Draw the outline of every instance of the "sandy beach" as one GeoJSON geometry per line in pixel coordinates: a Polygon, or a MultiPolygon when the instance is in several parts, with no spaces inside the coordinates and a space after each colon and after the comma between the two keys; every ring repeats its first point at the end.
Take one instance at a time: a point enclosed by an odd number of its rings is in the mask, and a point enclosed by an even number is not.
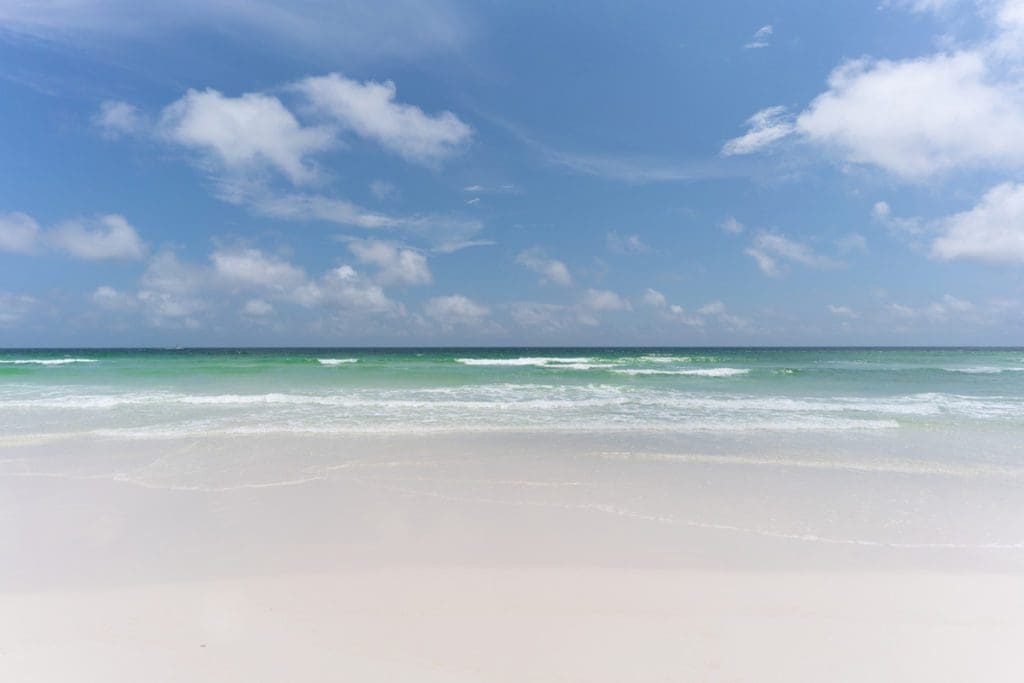
{"type": "MultiPolygon", "coordinates": [[[[979,538],[976,525],[1019,514],[1015,481],[940,474],[873,472],[715,456],[681,461],[583,457],[555,439],[490,438],[365,440],[348,445],[359,459],[332,458],[305,481],[262,458],[258,439],[209,443],[207,452],[247,459],[223,463],[235,476],[273,473],[278,481],[187,473],[195,442],[151,444],[150,479],[107,472],[17,472],[9,461],[0,483],[0,626],[0,671],[11,681],[414,681],[972,681],[1017,681],[1024,671],[1018,644],[1024,635],[1024,550],[999,543],[966,545],[948,541],[961,535],[979,538]],[[891,512],[888,522],[913,531],[901,542],[886,538],[879,505],[891,512]],[[821,521],[815,533],[797,531],[793,519],[821,521]],[[177,486],[167,478],[171,452],[179,454],[177,486]]],[[[292,467],[299,451],[309,460],[338,440],[290,438],[292,467]]],[[[274,442],[262,446],[267,453],[287,450],[274,442]]],[[[49,444],[54,469],[60,449],[49,444]]]]}

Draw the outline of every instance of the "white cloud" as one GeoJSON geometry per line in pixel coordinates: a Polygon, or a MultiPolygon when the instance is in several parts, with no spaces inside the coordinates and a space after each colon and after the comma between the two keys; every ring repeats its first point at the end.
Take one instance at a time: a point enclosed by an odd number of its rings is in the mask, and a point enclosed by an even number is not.
{"type": "Polygon", "coordinates": [[[306,282],[307,278],[305,271],[281,258],[265,254],[258,249],[243,248],[216,251],[210,256],[215,275],[230,286],[263,288],[280,291],[292,291],[306,282]]]}
{"type": "Polygon", "coordinates": [[[432,280],[426,257],[416,250],[400,247],[392,243],[374,240],[351,240],[347,246],[361,263],[374,265],[378,268],[377,281],[384,285],[418,285],[429,284],[432,280]]]}
{"type": "Polygon", "coordinates": [[[753,35],[750,41],[744,45],[744,49],[757,49],[766,47],[769,45],[769,41],[774,32],[772,25],[764,25],[757,30],[753,35]]]}
{"type": "Polygon", "coordinates": [[[490,313],[488,308],[460,294],[436,297],[429,300],[424,307],[424,314],[447,326],[456,325],[475,326],[481,323],[490,313]]]}
{"type": "Polygon", "coordinates": [[[719,315],[725,312],[726,309],[724,303],[718,300],[707,303],[698,309],[698,313],[702,315],[719,315]]]}
{"type": "Polygon", "coordinates": [[[826,307],[833,316],[851,319],[855,319],[859,317],[857,313],[853,311],[850,307],[843,305],[834,305],[830,304],[826,307]]]}
{"type": "Polygon", "coordinates": [[[940,221],[940,226],[943,234],[932,242],[931,252],[934,257],[943,260],[966,259],[1002,263],[1024,263],[1024,184],[1007,182],[990,189],[974,207],[940,221]]]}
{"type": "Polygon", "coordinates": [[[620,235],[615,231],[609,231],[606,236],[606,243],[609,251],[622,254],[629,253],[641,253],[650,251],[650,247],[642,241],[639,235],[635,234],[620,235]]]}
{"type": "Polygon", "coordinates": [[[147,125],[144,118],[136,106],[126,102],[118,101],[106,101],[101,104],[99,111],[93,118],[92,123],[104,137],[111,139],[135,135],[143,131],[147,125]]]}
{"type": "Polygon", "coordinates": [[[567,152],[550,148],[526,137],[520,136],[523,141],[537,149],[550,163],[567,168],[578,173],[631,184],[642,184],[687,181],[734,177],[745,175],[742,170],[727,167],[719,160],[684,163],[651,158],[567,152]]]}
{"type": "Polygon", "coordinates": [[[782,272],[779,264],[779,260],[794,262],[815,269],[828,269],[840,267],[842,264],[828,257],[817,253],[807,246],[794,241],[782,235],[774,233],[760,233],[752,244],[744,253],[753,258],[762,272],[769,277],[779,277],[782,272]]]}
{"type": "Polygon", "coordinates": [[[571,286],[572,278],[568,268],[563,262],[548,257],[542,248],[534,247],[521,252],[516,259],[517,263],[542,275],[542,283],[549,282],[563,286],[571,286]]]}
{"type": "Polygon", "coordinates": [[[177,30],[193,28],[208,30],[215,27],[221,38],[245,40],[268,51],[330,59],[413,58],[426,54],[457,49],[473,32],[456,4],[448,0],[387,0],[369,8],[363,3],[346,0],[261,0],[257,2],[238,2],[234,0],[149,0],[142,6],[135,0],[5,0],[0,3],[0,26],[4,31],[78,45],[96,45],[109,52],[113,40],[127,39],[137,43],[173,36],[177,30]]]}
{"type": "MultiPolygon", "coordinates": [[[[800,141],[826,151],[840,164],[859,164],[877,167],[903,180],[921,182],[956,171],[973,170],[1024,170],[1024,93],[1019,80],[1024,56],[1024,3],[1019,0],[994,0],[970,4],[985,26],[973,44],[908,59],[890,60],[866,57],[841,63],[828,77],[828,88],[797,116],[794,124],[772,118],[782,108],[774,107],[755,114],[749,134],[726,143],[725,153],[747,153],[762,150],[768,143],[792,133],[800,141]],[[773,114],[765,121],[755,120],[765,113],[773,114]]],[[[893,0],[914,11],[939,11],[952,5],[948,0],[893,0]]]]}
{"type": "Polygon", "coordinates": [[[195,316],[208,308],[209,303],[202,295],[202,291],[209,283],[207,273],[195,266],[181,262],[173,251],[161,251],[153,257],[141,279],[137,298],[151,322],[158,326],[182,324],[189,327],[197,326],[198,322],[195,316]]]}
{"type": "MultiPolygon", "coordinates": [[[[698,315],[689,315],[682,306],[675,304],[669,304],[664,294],[651,288],[647,288],[642,296],[641,301],[644,305],[653,309],[661,319],[674,324],[682,324],[694,327],[702,327],[706,321],[699,314],[719,312],[717,308],[706,306],[700,310],[698,315]]],[[[724,305],[720,312],[724,313],[724,305]]]]}
{"type": "Polygon", "coordinates": [[[797,119],[796,127],[803,139],[831,150],[844,159],[856,163],[875,165],[905,179],[920,180],[954,169],[975,168],[1021,168],[1024,164],[1024,100],[1018,84],[999,80],[989,69],[983,55],[977,52],[957,52],[901,61],[859,59],[836,68],[828,78],[829,90],[817,97],[797,119]]]}
{"type": "Polygon", "coordinates": [[[919,218],[903,218],[894,216],[890,206],[887,202],[879,201],[872,206],[872,216],[876,221],[897,234],[914,235],[920,234],[925,230],[925,226],[919,218]]]}
{"type": "Polygon", "coordinates": [[[426,114],[418,107],[396,101],[396,87],[392,81],[379,82],[369,81],[362,83],[334,73],[325,76],[305,78],[294,86],[306,96],[315,110],[359,135],[373,140],[410,161],[432,166],[456,152],[468,142],[472,135],[472,129],[451,112],[443,111],[435,115],[426,114]]]}
{"type": "Polygon", "coordinates": [[[229,192],[222,197],[234,203],[250,204],[255,210],[263,214],[286,220],[316,220],[369,229],[394,228],[403,224],[403,219],[370,211],[346,200],[316,195],[295,194],[277,195],[269,194],[263,195],[258,188],[250,189],[242,185],[230,185],[229,192]]]}
{"type": "Polygon", "coordinates": [[[731,234],[739,234],[743,232],[746,227],[734,217],[730,216],[723,220],[719,225],[720,229],[725,232],[731,234]]]}
{"type": "Polygon", "coordinates": [[[320,284],[312,284],[306,287],[303,293],[307,298],[304,305],[315,305],[319,303],[333,304],[347,310],[368,313],[386,313],[398,315],[404,314],[404,307],[390,299],[379,285],[367,282],[350,266],[344,265],[327,272],[320,284]]]}
{"type": "Polygon", "coordinates": [[[133,309],[138,303],[137,299],[131,295],[120,291],[108,285],[102,285],[91,294],[90,298],[95,305],[110,310],[121,311],[133,309]]]}
{"type": "Polygon", "coordinates": [[[961,0],[885,0],[881,6],[900,6],[917,13],[934,12],[938,13],[947,10],[961,0]]]}
{"type": "Polygon", "coordinates": [[[249,206],[258,213],[285,220],[296,221],[316,220],[372,230],[391,229],[423,238],[433,243],[443,244],[462,244],[470,242],[469,238],[479,232],[483,226],[481,221],[453,216],[433,216],[429,215],[397,216],[370,211],[346,200],[319,195],[301,194],[277,194],[258,183],[230,182],[222,184],[221,198],[230,202],[249,206]]]}
{"type": "Polygon", "coordinates": [[[752,247],[748,247],[744,253],[753,258],[763,274],[769,277],[780,277],[781,271],[776,260],[772,257],[759,249],[752,247]]]}
{"type": "Polygon", "coordinates": [[[782,106],[772,106],[759,111],[750,117],[746,122],[748,130],[744,135],[727,141],[722,149],[722,154],[728,156],[749,154],[763,150],[791,134],[794,130],[791,118],[786,112],[786,108],[782,106]]]}
{"type": "Polygon", "coordinates": [[[534,302],[517,302],[508,305],[509,315],[514,322],[523,327],[556,330],[565,328],[569,319],[570,310],[565,306],[557,304],[534,302]]]}
{"type": "MultiPolygon", "coordinates": [[[[976,312],[977,308],[972,302],[947,294],[942,299],[919,307],[915,307],[893,302],[888,305],[887,311],[894,317],[908,321],[917,320],[924,320],[936,323],[944,323],[952,320],[968,318],[976,312]]],[[[976,320],[978,316],[973,316],[976,320]]]]}
{"type": "Polygon", "coordinates": [[[122,215],[112,214],[89,221],[69,221],[58,226],[47,235],[48,241],[56,247],[78,258],[89,260],[120,259],[141,259],[147,249],[135,230],[122,215]]]}
{"type": "Polygon", "coordinates": [[[248,173],[273,167],[294,183],[309,182],[315,177],[315,170],[305,157],[333,146],[333,133],[325,127],[304,127],[276,97],[258,93],[250,93],[237,97],[228,97],[213,89],[199,91],[190,89],[183,97],[165,108],[161,116],[160,131],[166,139],[201,152],[211,161],[229,172],[248,173]]]}
{"type": "MultiPolygon", "coordinates": [[[[747,327],[748,321],[741,317],[729,313],[725,304],[720,299],[706,303],[697,310],[698,316],[711,317],[715,318],[722,323],[734,329],[741,329],[747,327]]],[[[689,324],[699,326],[704,324],[703,318],[698,317],[689,320],[689,324]]]]}
{"type": "Polygon", "coordinates": [[[616,293],[608,290],[588,289],[583,296],[582,303],[585,308],[594,311],[627,311],[632,310],[632,306],[628,300],[616,293]]]}
{"type": "Polygon", "coordinates": [[[9,325],[19,322],[35,308],[38,302],[34,297],[28,295],[16,294],[9,292],[0,291],[0,325],[9,325]]]}
{"type": "Polygon", "coordinates": [[[246,302],[243,310],[245,314],[254,317],[261,317],[269,315],[274,311],[273,305],[261,299],[253,299],[246,302]]]}
{"type": "Polygon", "coordinates": [[[0,251],[30,253],[35,250],[40,237],[40,228],[37,222],[27,214],[15,212],[16,213],[0,214],[0,251]]]}
{"type": "Polygon", "coordinates": [[[651,288],[647,288],[644,293],[642,299],[642,303],[647,306],[654,307],[662,307],[666,306],[667,302],[665,295],[659,291],[655,290],[651,288]]]}
{"type": "Polygon", "coordinates": [[[972,302],[958,298],[947,293],[943,298],[943,303],[945,307],[952,311],[963,313],[975,310],[975,306],[972,302]]]}

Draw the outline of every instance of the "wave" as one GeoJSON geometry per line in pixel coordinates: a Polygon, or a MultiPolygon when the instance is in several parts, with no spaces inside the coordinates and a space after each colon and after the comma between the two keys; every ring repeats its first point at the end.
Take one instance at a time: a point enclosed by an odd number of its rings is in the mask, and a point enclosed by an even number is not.
{"type": "Polygon", "coordinates": [[[509,412],[528,422],[556,422],[582,416],[595,419],[634,421],[640,424],[656,421],[724,417],[736,419],[801,415],[835,418],[843,414],[863,418],[887,418],[1013,420],[1024,418],[1024,399],[1016,396],[969,396],[946,393],[926,393],[885,397],[835,396],[831,397],[731,394],[668,390],[665,385],[626,385],[596,384],[576,385],[502,383],[498,384],[388,389],[351,388],[344,391],[199,394],[162,391],[102,393],[76,391],[40,394],[19,389],[0,396],[0,410],[55,410],[79,412],[171,406],[208,406],[235,412],[248,408],[246,419],[263,419],[261,406],[310,407],[300,415],[335,419],[339,413],[329,408],[343,409],[346,418],[390,421],[463,420],[491,419],[509,412]]]}
{"type": "Polygon", "coordinates": [[[318,363],[325,366],[337,366],[347,364],[357,363],[359,359],[353,358],[344,358],[340,359],[330,358],[325,358],[321,359],[317,359],[318,363]]]}
{"type": "Polygon", "coordinates": [[[1024,368],[1020,367],[1004,367],[981,366],[977,367],[947,368],[941,368],[948,372],[952,372],[968,374],[999,374],[1005,372],[1024,372],[1024,368]]]}
{"type": "Polygon", "coordinates": [[[730,377],[744,375],[749,373],[750,369],[728,368],[708,368],[706,369],[668,370],[644,369],[616,369],[612,372],[629,375],[676,375],[710,377],[730,377]]]}
{"type": "Polygon", "coordinates": [[[93,363],[98,362],[94,359],[74,358],[64,358],[62,359],[20,359],[0,360],[0,364],[21,365],[40,365],[49,366],[70,364],[77,363],[93,363]]]}
{"type": "Polygon", "coordinates": [[[593,359],[589,358],[538,357],[523,357],[510,359],[488,358],[459,358],[455,359],[458,363],[469,366],[535,366],[542,367],[552,365],[567,366],[591,365],[593,359]]]}

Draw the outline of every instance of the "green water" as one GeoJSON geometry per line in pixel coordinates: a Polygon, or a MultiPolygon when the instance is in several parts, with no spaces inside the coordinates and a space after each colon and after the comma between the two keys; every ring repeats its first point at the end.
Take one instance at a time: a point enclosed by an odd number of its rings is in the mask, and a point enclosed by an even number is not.
{"type": "Polygon", "coordinates": [[[226,430],[293,431],[532,429],[559,430],[650,430],[687,432],[892,430],[902,428],[969,425],[1024,431],[1024,349],[938,349],[511,348],[465,349],[340,349],[8,350],[0,352],[0,428],[7,433],[36,433],[63,428],[104,430],[129,429],[135,434],[226,430]]]}

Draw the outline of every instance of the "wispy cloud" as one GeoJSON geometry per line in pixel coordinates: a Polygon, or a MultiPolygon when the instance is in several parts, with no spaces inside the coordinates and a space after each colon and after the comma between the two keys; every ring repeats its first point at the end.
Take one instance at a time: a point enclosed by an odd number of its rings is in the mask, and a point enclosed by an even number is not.
{"type": "Polygon", "coordinates": [[[823,270],[841,267],[842,263],[816,252],[807,246],[778,233],[761,232],[744,252],[754,260],[763,274],[770,277],[778,277],[782,275],[781,262],[791,262],[800,264],[810,268],[823,270]]]}
{"type": "Polygon", "coordinates": [[[745,49],[758,49],[768,47],[770,39],[773,36],[774,30],[772,25],[764,25],[758,29],[744,46],[745,49]]]}
{"type": "Polygon", "coordinates": [[[0,4],[0,27],[6,31],[57,42],[90,47],[110,44],[111,40],[124,39],[139,40],[177,29],[198,28],[218,31],[223,38],[256,42],[263,47],[295,53],[361,59],[388,57],[410,58],[424,54],[458,49],[472,34],[472,25],[452,0],[384,0],[369,7],[353,0],[326,2],[318,0],[262,0],[258,2],[237,2],[233,0],[150,0],[144,4],[129,0],[7,0],[0,4]]]}

